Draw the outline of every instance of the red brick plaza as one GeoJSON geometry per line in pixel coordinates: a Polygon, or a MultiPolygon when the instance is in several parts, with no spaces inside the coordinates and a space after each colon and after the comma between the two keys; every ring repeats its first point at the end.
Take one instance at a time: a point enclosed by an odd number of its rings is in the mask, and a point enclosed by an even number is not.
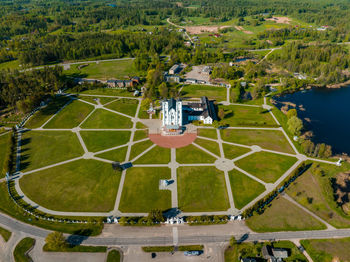
{"type": "Polygon", "coordinates": [[[178,136],[163,136],[159,134],[149,134],[149,137],[152,142],[157,145],[161,147],[168,148],[180,148],[189,145],[196,139],[197,135],[196,133],[185,133],[185,134],[178,136]]]}

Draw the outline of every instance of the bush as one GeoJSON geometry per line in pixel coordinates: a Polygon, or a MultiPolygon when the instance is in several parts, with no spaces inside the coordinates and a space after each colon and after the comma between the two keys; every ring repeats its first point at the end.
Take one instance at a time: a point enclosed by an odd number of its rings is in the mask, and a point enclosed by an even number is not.
{"type": "Polygon", "coordinates": [[[187,245],[185,246],[179,246],[178,249],[180,251],[196,251],[203,250],[204,248],[204,246],[202,245],[187,245]]]}
{"type": "Polygon", "coordinates": [[[145,246],[147,247],[142,247],[142,250],[145,252],[174,252],[174,246],[145,246]]]}

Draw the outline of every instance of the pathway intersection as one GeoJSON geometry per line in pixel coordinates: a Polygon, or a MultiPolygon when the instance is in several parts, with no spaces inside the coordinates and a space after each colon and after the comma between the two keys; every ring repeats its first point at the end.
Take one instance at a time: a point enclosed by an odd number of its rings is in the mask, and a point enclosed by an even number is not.
{"type": "MultiPolygon", "coordinates": [[[[83,155],[57,163],[49,165],[32,170],[21,172],[20,162],[21,156],[21,134],[29,129],[23,128],[19,133],[19,144],[17,154],[17,172],[14,178],[15,186],[17,193],[22,197],[24,201],[41,211],[49,214],[63,216],[144,216],[148,213],[129,213],[121,212],[119,208],[122,197],[124,185],[126,179],[127,169],[122,171],[119,186],[115,200],[114,209],[109,212],[71,212],[51,210],[40,205],[29,198],[23,193],[19,182],[22,177],[25,176],[82,159],[92,159],[112,164],[113,161],[99,157],[99,154],[128,146],[124,163],[134,162],[149,152],[157,146],[155,143],[136,156],[131,157],[132,146],[149,140],[149,137],[134,142],[135,131],[141,130],[137,128],[137,122],[148,124],[145,120],[138,118],[141,105],[141,98],[116,96],[79,94],[78,99],[72,94],[63,94],[71,98],[63,107],[40,127],[31,129],[31,130],[44,132],[57,131],[70,131],[76,134],[80,144],[84,151],[83,155]],[[97,152],[90,152],[81,134],[84,131],[130,131],[130,138],[128,143],[101,150],[97,152]],[[66,107],[74,100],[77,100],[94,107],[92,111],[81,121],[79,125],[73,128],[44,128],[51,121],[66,107]],[[132,128],[94,129],[83,129],[83,124],[98,110],[105,110],[113,114],[125,117],[131,120],[132,124],[132,128]],[[133,99],[138,101],[137,109],[135,115],[131,116],[105,107],[121,98],[126,99],[133,99]],[[97,100],[97,104],[81,99],[85,97],[110,98],[114,99],[103,105],[97,100]]],[[[291,140],[283,129],[271,110],[271,108],[265,101],[263,106],[239,104],[240,106],[257,107],[261,107],[268,110],[274,120],[279,127],[228,127],[227,130],[270,130],[282,132],[294,152],[288,153],[268,149],[255,145],[248,145],[224,141],[221,137],[220,129],[216,129],[217,139],[206,137],[199,134],[197,138],[208,141],[215,142],[219,145],[220,155],[215,154],[197,143],[196,140],[191,144],[197,148],[206,153],[215,159],[212,163],[200,163],[182,164],[176,161],[176,148],[170,149],[171,161],[167,164],[133,164],[134,167],[151,167],[155,168],[162,167],[168,167],[171,171],[171,179],[175,182],[167,188],[171,191],[171,208],[179,208],[178,197],[178,169],[182,167],[214,167],[223,172],[228,196],[229,208],[226,210],[206,212],[183,212],[178,215],[182,216],[195,215],[195,216],[206,215],[238,215],[277,188],[278,185],[286,178],[305,160],[310,160],[322,162],[330,164],[337,164],[334,162],[310,158],[299,153],[291,140]],[[237,161],[248,157],[257,152],[267,152],[277,154],[283,156],[291,156],[296,158],[296,162],[283,174],[274,183],[268,183],[259,178],[236,165],[237,161]],[[234,169],[263,185],[266,190],[242,208],[236,208],[230,183],[229,172],[234,169]],[[248,149],[250,151],[231,159],[226,158],[223,150],[224,145],[230,145],[248,149]]],[[[229,102],[229,96],[228,98],[220,104],[231,105],[237,105],[229,102]]],[[[215,130],[213,127],[207,126],[200,129],[210,129],[215,130]]]]}

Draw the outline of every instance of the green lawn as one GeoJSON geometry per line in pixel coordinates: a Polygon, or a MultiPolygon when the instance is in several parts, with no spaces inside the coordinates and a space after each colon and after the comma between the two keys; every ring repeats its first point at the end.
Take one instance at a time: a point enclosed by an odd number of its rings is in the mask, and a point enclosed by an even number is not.
{"type": "Polygon", "coordinates": [[[12,234],[12,232],[9,232],[11,231],[5,229],[1,227],[0,228],[0,234],[6,243],[8,240],[9,240],[12,234]]]}
{"type": "Polygon", "coordinates": [[[81,131],[80,133],[88,150],[91,152],[97,152],[106,149],[114,147],[128,143],[130,139],[130,131],[81,131]]]}
{"type": "Polygon", "coordinates": [[[223,147],[225,158],[229,159],[233,159],[244,154],[250,152],[248,151],[252,151],[248,148],[242,147],[230,145],[225,143],[223,143],[223,147]]]}
{"type": "Polygon", "coordinates": [[[136,141],[144,139],[148,137],[148,130],[137,130],[134,135],[134,139],[132,140],[136,141]]]}
{"type": "Polygon", "coordinates": [[[210,138],[215,139],[217,139],[217,130],[215,129],[199,128],[198,129],[198,135],[201,136],[210,138]]]}
{"type": "Polygon", "coordinates": [[[128,75],[130,77],[135,76],[141,73],[134,69],[133,64],[133,59],[127,59],[129,60],[112,61],[96,63],[90,63],[87,61],[88,66],[84,67],[79,70],[78,67],[80,65],[72,65],[70,69],[63,72],[69,76],[79,76],[89,78],[105,80],[112,79],[112,78],[117,79],[128,79],[128,75]]]}
{"type": "Polygon", "coordinates": [[[210,100],[211,99],[218,101],[226,101],[226,98],[227,92],[225,87],[221,87],[202,85],[185,85],[181,91],[180,95],[183,97],[189,97],[198,98],[203,96],[207,96],[210,100]]]}
{"type": "Polygon", "coordinates": [[[276,122],[275,122],[270,113],[266,110],[262,108],[257,107],[253,107],[234,105],[227,106],[219,105],[219,110],[224,108],[225,116],[222,120],[223,122],[232,126],[273,126],[273,127],[277,126],[276,122]]]}
{"type": "Polygon", "coordinates": [[[273,183],[289,169],[297,160],[296,158],[288,156],[282,155],[266,152],[261,151],[248,156],[242,159],[238,160],[235,164],[239,167],[251,174],[257,177],[267,183],[273,183]]]}
{"type": "Polygon", "coordinates": [[[76,212],[107,212],[113,209],[121,175],[119,172],[113,170],[112,166],[106,163],[94,160],[79,160],[28,175],[24,176],[20,179],[20,185],[25,195],[40,205],[46,208],[59,211],[76,212]]]}
{"type": "Polygon", "coordinates": [[[350,169],[350,164],[344,162],[341,167],[333,165],[313,163],[313,166],[304,174],[296,179],[290,187],[288,187],[287,192],[293,199],[332,225],[338,228],[350,228],[350,215],[346,215],[342,208],[336,202],[334,198],[334,190],[331,182],[335,179],[338,173],[347,173],[350,169]],[[314,171],[315,166],[319,166],[319,168],[322,172],[318,173],[314,171]]]}
{"type": "Polygon", "coordinates": [[[61,108],[70,100],[70,98],[65,96],[57,96],[53,98],[53,99],[48,105],[39,111],[34,114],[28,121],[25,125],[28,128],[36,128],[40,127],[61,108]]]}
{"type": "Polygon", "coordinates": [[[143,123],[139,122],[136,123],[136,128],[139,129],[143,129],[147,128],[143,123]]]}
{"type": "Polygon", "coordinates": [[[111,102],[117,99],[118,98],[112,97],[102,97],[86,96],[79,96],[78,95],[79,99],[98,105],[98,102],[95,100],[97,100],[103,105],[107,103],[111,102]]]}
{"type": "Polygon", "coordinates": [[[219,157],[221,156],[220,151],[219,144],[216,142],[204,139],[197,138],[195,141],[195,143],[211,152],[219,157]]]}
{"type": "Polygon", "coordinates": [[[126,146],[124,146],[124,147],[113,150],[101,154],[95,155],[98,157],[110,160],[112,161],[123,162],[125,161],[127,151],[128,147],[126,146]]]}
{"type": "Polygon", "coordinates": [[[82,148],[76,135],[69,131],[29,131],[22,134],[21,172],[35,169],[70,159],[81,156],[84,153],[82,148]]]}
{"type": "Polygon", "coordinates": [[[154,209],[166,210],[171,208],[171,192],[168,190],[159,190],[159,183],[160,179],[170,179],[170,169],[165,167],[163,168],[139,168],[133,167],[127,171],[120,204],[118,209],[123,212],[142,212],[147,213],[154,209]]]}
{"type": "Polygon", "coordinates": [[[343,238],[341,239],[321,239],[305,240],[301,240],[301,243],[313,260],[314,261],[321,262],[344,261],[350,261],[350,238],[343,238]]]}
{"type": "Polygon", "coordinates": [[[121,260],[121,256],[119,251],[117,250],[111,250],[108,254],[106,262],[120,262],[121,260]]]}
{"type": "Polygon", "coordinates": [[[16,246],[13,252],[13,254],[15,262],[27,262],[31,261],[26,254],[27,251],[32,248],[35,244],[35,239],[28,237],[24,238],[16,245],[16,246]]]}
{"type": "Polygon", "coordinates": [[[91,115],[89,117],[82,125],[81,127],[87,129],[125,129],[130,128],[132,127],[132,123],[129,118],[120,115],[103,109],[96,109],[96,111],[91,115]]]}
{"type": "Polygon", "coordinates": [[[187,212],[225,211],[230,207],[228,197],[224,175],[225,174],[214,167],[181,167],[177,169],[178,189],[178,195],[179,207],[182,211],[187,212]]]}
{"type": "Polygon", "coordinates": [[[253,216],[246,220],[246,224],[253,230],[257,232],[266,232],[289,231],[318,230],[326,229],[326,226],[304,211],[287,200],[281,197],[279,197],[271,203],[271,206],[266,209],[262,215],[254,214],[253,216]]]}
{"type": "Polygon", "coordinates": [[[164,148],[157,146],[136,160],[133,164],[168,164],[170,161],[170,149],[168,148],[164,148]]]}
{"type": "Polygon", "coordinates": [[[149,140],[148,140],[134,144],[131,148],[131,151],[129,160],[132,160],[147,149],[154,144],[153,143],[153,142],[149,140]]]}
{"type": "Polygon", "coordinates": [[[266,190],[264,186],[253,179],[249,177],[234,169],[229,172],[229,176],[231,187],[232,192],[234,200],[235,206],[238,210],[242,208],[257,197],[266,190]]]}
{"type": "Polygon", "coordinates": [[[12,132],[9,132],[9,133],[1,135],[0,138],[0,178],[2,178],[6,175],[4,171],[4,166],[8,164],[6,162],[7,156],[10,152],[10,141],[12,132]]]}
{"type": "Polygon", "coordinates": [[[191,145],[181,148],[176,149],[176,160],[177,162],[182,164],[199,163],[214,163],[216,160],[216,158],[212,156],[195,146],[191,144],[191,145]]]}
{"type": "Polygon", "coordinates": [[[75,93],[79,93],[81,96],[78,97],[83,97],[84,93],[86,95],[105,96],[118,96],[129,97],[133,97],[133,92],[130,92],[125,89],[120,89],[102,88],[95,88],[86,90],[83,91],[77,92],[73,90],[68,90],[65,92],[70,93],[68,92],[75,93]]]}
{"type": "Polygon", "coordinates": [[[284,135],[281,131],[271,130],[246,130],[228,129],[220,130],[222,139],[225,141],[239,144],[250,145],[257,145],[267,149],[283,152],[294,153],[288,141],[284,135]]]}
{"type": "Polygon", "coordinates": [[[76,127],[84,120],[93,109],[93,106],[83,102],[76,100],[67,106],[43,127],[46,128],[66,128],[68,129],[76,127]]]}
{"type": "Polygon", "coordinates": [[[106,107],[112,110],[120,112],[134,117],[136,113],[139,101],[135,99],[132,99],[122,98],[107,105],[106,107]]]}

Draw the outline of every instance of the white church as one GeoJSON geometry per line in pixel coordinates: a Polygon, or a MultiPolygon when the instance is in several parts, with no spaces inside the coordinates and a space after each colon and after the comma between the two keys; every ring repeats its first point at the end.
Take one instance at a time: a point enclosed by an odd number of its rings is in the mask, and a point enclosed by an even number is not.
{"type": "Polygon", "coordinates": [[[170,98],[172,99],[162,101],[162,133],[166,135],[178,135],[183,133],[185,125],[193,121],[201,121],[205,124],[212,124],[216,118],[215,109],[213,103],[209,101],[207,97],[201,97],[200,102],[194,101],[190,102],[188,101],[184,104],[182,100],[178,99],[170,98]]]}

